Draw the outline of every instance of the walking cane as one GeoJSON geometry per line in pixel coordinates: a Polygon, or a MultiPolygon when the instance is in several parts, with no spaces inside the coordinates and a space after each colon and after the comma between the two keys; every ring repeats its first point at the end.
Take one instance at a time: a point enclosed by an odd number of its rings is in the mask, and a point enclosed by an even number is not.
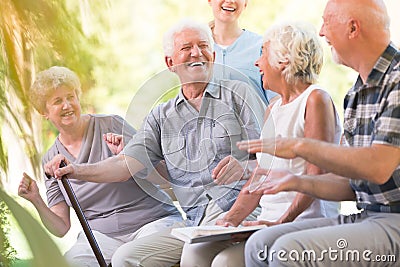
{"type": "MultiPolygon", "coordinates": [[[[82,227],[91,247],[95,255],[100,267],[107,267],[106,263],[97,242],[82,210],[75,194],[70,183],[68,178],[64,175],[61,179],[61,181],[67,194],[69,198],[82,227]]],[[[60,168],[67,166],[64,160],[60,162],[60,168]]],[[[111,267],[111,262],[108,266],[111,267]]]]}

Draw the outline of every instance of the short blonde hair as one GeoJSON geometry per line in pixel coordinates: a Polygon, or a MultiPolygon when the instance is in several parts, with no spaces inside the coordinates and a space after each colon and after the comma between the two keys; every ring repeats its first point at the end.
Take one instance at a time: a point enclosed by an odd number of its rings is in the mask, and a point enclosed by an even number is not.
{"type": "Polygon", "coordinates": [[[283,72],[286,81],[292,84],[301,81],[305,83],[315,83],[321,70],[323,63],[323,49],[318,36],[314,27],[310,24],[302,22],[280,22],[270,27],[266,32],[264,36],[264,43],[269,42],[269,47],[268,51],[269,55],[269,62],[271,66],[279,67],[279,62],[287,62],[288,66],[283,72]]]}
{"type": "Polygon", "coordinates": [[[81,92],[81,84],[78,77],[74,72],[67,68],[58,66],[53,66],[46,70],[42,71],[38,73],[35,81],[31,87],[29,92],[29,96],[32,103],[34,107],[40,114],[44,114],[46,110],[46,102],[53,92],[61,86],[65,86],[73,92],[74,90],[79,99],[81,92]]]}

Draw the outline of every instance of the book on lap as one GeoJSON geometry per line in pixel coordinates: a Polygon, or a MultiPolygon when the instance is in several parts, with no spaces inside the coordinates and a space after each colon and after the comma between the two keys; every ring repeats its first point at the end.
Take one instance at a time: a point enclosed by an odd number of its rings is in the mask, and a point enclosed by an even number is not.
{"type": "Polygon", "coordinates": [[[201,226],[189,227],[175,228],[171,230],[171,234],[175,237],[187,243],[196,243],[214,241],[219,241],[232,239],[232,234],[245,233],[251,233],[266,227],[266,225],[246,226],[232,227],[228,227],[213,225],[211,226],[201,226]]]}

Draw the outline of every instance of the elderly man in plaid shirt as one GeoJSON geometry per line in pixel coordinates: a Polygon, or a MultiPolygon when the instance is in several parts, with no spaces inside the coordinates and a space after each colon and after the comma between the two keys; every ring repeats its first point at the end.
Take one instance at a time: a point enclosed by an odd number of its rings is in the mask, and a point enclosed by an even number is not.
{"type": "MultiPolygon", "coordinates": [[[[347,94],[344,101],[344,135],[347,146],[339,146],[314,140],[280,138],[276,140],[261,140],[243,141],[238,144],[239,148],[251,153],[262,152],[285,158],[301,157],[331,173],[315,176],[297,176],[285,171],[271,171],[266,180],[255,193],[272,194],[283,191],[297,191],[309,194],[315,197],[334,201],[355,200],[360,213],[333,219],[325,218],[285,224],[261,230],[251,236],[246,245],[246,266],[383,266],[399,266],[400,244],[400,108],[400,52],[390,40],[389,25],[390,21],[383,0],[329,0],[325,9],[320,34],[331,46],[333,56],[336,62],[356,70],[359,74],[357,81],[347,94]]],[[[258,170],[255,175],[267,174],[269,170],[258,170]]]]}

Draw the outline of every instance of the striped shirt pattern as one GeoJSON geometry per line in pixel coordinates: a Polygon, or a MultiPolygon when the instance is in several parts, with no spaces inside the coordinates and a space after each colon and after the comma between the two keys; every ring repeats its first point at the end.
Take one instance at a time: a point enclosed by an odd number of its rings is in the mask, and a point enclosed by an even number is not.
{"type": "MultiPolygon", "coordinates": [[[[381,144],[400,147],[400,52],[391,42],[378,60],[364,84],[359,76],[354,86],[350,89],[345,98],[344,105],[344,134],[347,142],[350,146],[359,147],[368,147],[374,144],[381,144]]],[[[351,185],[356,194],[358,207],[376,211],[387,212],[399,212],[400,202],[400,167],[399,165],[390,178],[385,184],[379,185],[363,180],[351,180],[351,185]]]]}

